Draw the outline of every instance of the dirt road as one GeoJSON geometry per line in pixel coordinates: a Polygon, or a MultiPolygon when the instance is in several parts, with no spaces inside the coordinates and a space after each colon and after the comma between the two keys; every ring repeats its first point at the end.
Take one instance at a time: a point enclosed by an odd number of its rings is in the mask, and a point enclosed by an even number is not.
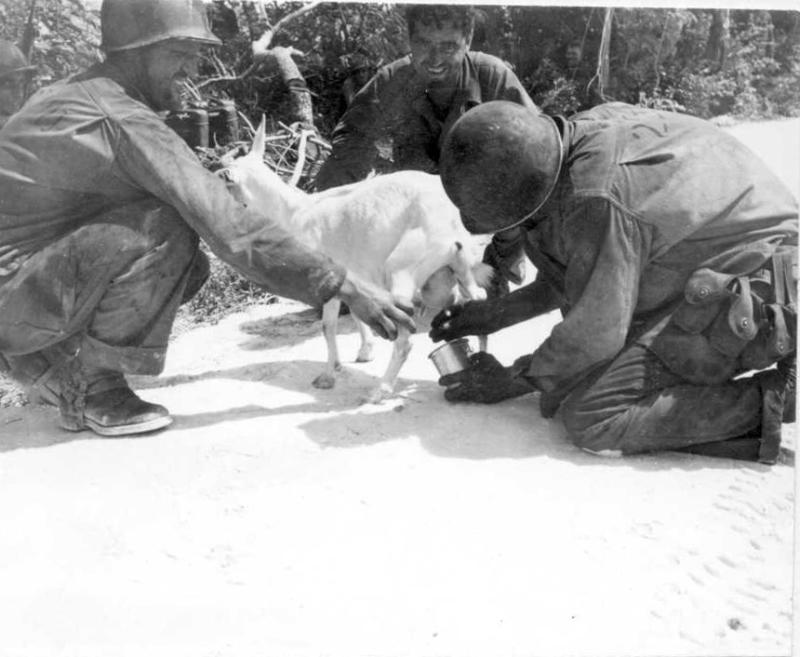
{"type": "MultiPolygon", "coordinates": [[[[133,381],[145,398],[168,405],[176,424],[167,432],[135,439],[105,440],[55,430],[55,412],[41,407],[0,409],[0,657],[164,657],[570,655],[783,655],[790,651],[795,478],[793,426],[780,464],[771,467],[675,454],[608,460],[590,456],[568,444],[558,423],[540,418],[535,395],[489,407],[445,404],[427,355],[433,345],[421,334],[401,377],[399,398],[380,406],[357,405],[388,362],[389,344],[383,344],[374,363],[348,364],[338,387],[323,392],[309,386],[326,358],[315,315],[294,303],[257,307],[177,338],[162,377],[133,381]]],[[[552,315],[508,329],[490,340],[490,349],[505,363],[538,345],[557,319],[552,315]]],[[[792,165],[798,173],[799,121],[738,130],[763,146],[769,136],[782,154],[794,142],[792,165]]],[[[346,361],[356,354],[357,334],[346,320],[340,348],[346,361]]]]}

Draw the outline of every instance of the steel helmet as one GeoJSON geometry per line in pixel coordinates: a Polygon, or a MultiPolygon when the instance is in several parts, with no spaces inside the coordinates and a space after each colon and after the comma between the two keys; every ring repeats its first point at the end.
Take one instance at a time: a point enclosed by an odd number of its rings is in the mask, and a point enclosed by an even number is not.
{"type": "Polygon", "coordinates": [[[444,141],[439,166],[442,182],[448,196],[459,209],[465,226],[471,233],[494,233],[520,224],[539,210],[551,193],[558,178],[563,156],[561,135],[554,121],[549,117],[510,101],[489,101],[469,110],[455,122],[444,141]]]}
{"type": "Polygon", "coordinates": [[[22,52],[16,45],[8,41],[0,40],[0,80],[11,75],[18,73],[32,73],[36,67],[29,64],[22,52]]]}
{"type": "Polygon", "coordinates": [[[210,45],[218,45],[222,42],[211,32],[203,0],[104,0],[101,9],[101,17],[102,49],[107,53],[138,48],[171,39],[192,41],[210,45]]]}

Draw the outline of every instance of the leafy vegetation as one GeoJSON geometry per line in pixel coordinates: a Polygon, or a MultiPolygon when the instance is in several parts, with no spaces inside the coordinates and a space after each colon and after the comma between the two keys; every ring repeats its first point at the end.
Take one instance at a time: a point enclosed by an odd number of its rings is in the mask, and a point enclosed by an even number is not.
{"type": "Polygon", "coordinates": [[[209,278],[197,294],[182,307],[179,312],[180,318],[184,323],[197,324],[216,323],[230,313],[238,311],[256,303],[273,303],[277,298],[265,289],[252,283],[212,254],[204,244],[200,246],[208,255],[211,269],[209,278]]]}
{"type": "MultiPolygon", "coordinates": [[[[567,114],[609,99],[692,113],[707,118],[723,115],[744,118],[800,115],[800,11],[701,9],[606,9],[598,7],[479,6],[473,48],[496,54],[510,63],[538,105],[550,114],[567,114]],[[576,63],[566,61],[570,44],[581,53],[576,63]]],[[[306,189],[313,180],[314,168],[328,154],[324,144],[347,105],[347,97],[380,67],[409,51],[402,5],[363,3],[252,2],[245,0],[214,0],[208,5],[213,27],[224,43],[218,52],[207,54],[197,86],[204,97],[234,99],[244,126],[268,116],[270,133],[283,134],[289,147],[272,161],[287,177],[297,159],[295,133],[291,125],[297,92],[311,95],[314,125],[319,132],[299,184],[306,189]],[[254,54],[252,44],[267,35],[269,48],[284,48],[290,52],[305,88],[300,89],[287,71],[254,54]]],[[[46,85],[82,69],[99,58],[99,17],[79,0],[36,0],[31,60],[39,68],[33,87],[46,85]]],[[[211,280],[187,308],[198,319],[212,319],[227,309],[271,297],[213,258],[211,280]]],[[[0,38],[23,39],[32,0],[0,0],[0,38]]],[[[199,153],[211,169],[218,165],[219,149],[199,153]]]]}
{"type": "MultiPolygon", "coordinates": [[[[283,29],[275,33],[271,45],[295,48],[300,72],[312,94],[314,105],[314,122],[321,134],[329,136],[345,107],[341,89],[346,79],[353,74],[365,82],[379,66],[395,59],[407,50],[405,24],[399,11],[390,5],[370,3],[331,3],[321,4],[288,22],[283,29]]],[[[250,69],[253,63],[251,43],[282,19],[308,5],[295,2],[279,2],[256,4],[240,0],[215,0],[212,4],[213,27],[226,43],[219,57],[226,70],[238,73],[250,69]]],[[[212,88],[214,93],[225,93],[236,100],[241,110],[254,116],[264,113],[273,119],[284,118],[288,88],[276,71],[260,66],[248,77],[228,83],[222,80],[212,88]]]]}
{"type": "MultiPolygon", "coordinates": [[[[800,111],[800,11],[700,9],[614,9],[605,43],[603,28],[606,10],[600,7],[509,6],[477,6],[479,19],[472,47],[499,55],[511,64],[536,100],[550,112],[569,112],[583,101],[597,102],[604,98],[677,108],[708,118],[724,113],[744,118],[795,115],[800,111]],[[565,64],[565,50],[571,42],[581,43],[582,57],[577,68],[565,64]],[[598,59],[605,44],[609,71],[605,81],[598,76],[598,59]]],[[[253,59],[251,44],[267,31],[274,30],[271,46],[290,47],[313,98],[315,124],[321,135],[328,137],[347,103],[341,89],[349,79],[360,85],[379,67],[408,51],[402,5],[367,3],[318,3],[313,6],[297,2],[254,2],[246,0],[213,0],[209,6],[214,28],[225,43],[219,52],[207,58],[201,82],[205,95],[233,98],[241,112],[255,120],[263,112],[275,121],[284,120],[288,88],[279,73],[253,59]],[[305,8],[304,12],[281,25],[281,20],[305,8]]],[[[0,0],[0,38],[22,40],[31,5],[35,1],[32,61],[38,66],[37,86],[65,77],[99,59],[99,20],[96,12],[87,10],[83,0],[0,0]]]]}
{"type": "MultiPolygon", "coordinates": [[[[34,0],[33,39],[31,46],[30,61],[37,66],[37,74],[34,80],[34,88],[57,81],[87,67],[100,58],[100,26],[98,14],[87,9],[81,0],[34,0]]],[[[0,0],[0,38],[20,43],[24,40],[31,7],[31,0],[0,0]]]]}

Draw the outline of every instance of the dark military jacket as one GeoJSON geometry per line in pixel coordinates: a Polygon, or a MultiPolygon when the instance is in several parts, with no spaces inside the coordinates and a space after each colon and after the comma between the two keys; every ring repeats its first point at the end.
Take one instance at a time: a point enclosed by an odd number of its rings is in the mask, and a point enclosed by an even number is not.
{"type": "Polygon", "coordinates": [[[544,391],[560,397],[599,366],[610,362],[631,338],[637,338],[650,323],[664,328],[644,334],[647,345],[681,374],[702,382],[730,376],[738,353],[724,353],[732,338],[722,336],[718,345],[706,329],[719,308],[709,308],[702,300],[728,298],[734,288],[718,284],[758,270],[781,248],[797,249],[798,205],[796,198],[756,155],[735,138],[706,121],[684,115],[644,109],[613,102],[573,116],[570,120],[557,119],[563,139],[564,163],[558,183],[550,199],[524,230],[526,254],[538,268],[538,284],[556,289],[564,319],[533,354],[527,375],[544,391]],[[659,321],[679,308],[682,327],[659,321]]]}
{"type": "Polygon", "coordinates": [[[451,126],[468,109],[490,100],[507,100],[532,108],[536,107],[510,68],[499,58],[479,52],[468,52],[463,61],[452,101],[445,115],[439,115],[427,95],[424,83],[416,73],[408,55],[380,69],[358,94],[335,128],[332,138],[333,151],[316,178],[317,189],[324,189],[365,179],[373,170],[380,173],[406,169],[437,173],[439,154],[444,137],[451,126]]]}
{"type": "Polygon", "coordinates": [[[344,269],[326,257],[304,247],[270,218],[270,208],[249,209],[235,201],[220,178],[206,171],[192,151],[143,100],[137,90],[126,83],[123,73],[105,63],[82,75],[40,90],[0,131],[0,285],[17,270],[24,259],[87,222],[106,209],[154,197],[173,207],[219,256],[254,281],[277,293],[317,306],[336,294],[344,277],[344,269]]]}

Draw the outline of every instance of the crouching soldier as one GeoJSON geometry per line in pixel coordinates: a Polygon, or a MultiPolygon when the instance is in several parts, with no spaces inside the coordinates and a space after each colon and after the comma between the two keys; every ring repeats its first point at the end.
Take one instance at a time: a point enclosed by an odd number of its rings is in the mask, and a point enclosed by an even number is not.
{"type": "Polygon", "coordinates": [[[525,251],[538,270],[536,281],[502,298],[451,307],[436,316],[430,336],[435,340],[489,333],[558,308],[564,317],[542,344],[507,368],[487,353],[476,354],[469,369],[442,379],[448,400],[491,403],[539,390],[540,408],[546,418],[559,411],[571,439],[585,450],[606,456],[659,450],[676,450],[774,463],[779,452],[781,421],[794,421],[798,205],[792,194],[760,160],[739,141],[701,119],[613,103],[564,119],[541,116],[512,103],[492,102],[468,111],[454,126],[445,143],[440,167],[444,186],[470,232],[484,233],[522,226],[525,251]]]}
{"type": "Polygon", "coordinates": [[[209,264],[197,245],[201,236],[216,254],[253,281],[281,295],[319,306],[336,295],[383,337],[395,338],[398,323],[413,329],[411,318],[383,291],[366,284],[329,259],[302,246],[270,219],[271,208],[249,209],[233,200],[223,181],[205,170],[185,143],[163,123],[156,111],[179,109],[182,84],[195,71],[201,47],[220,43],[209,29],[202,0],[105,0],[100,13],[105,61],[89,71],[40,91],[0,131],[0,361],[11,374],[60,407],[61,426],[72,431],[87,428],[107,437],[161,429],[172,421],[165,407],[143,401],[128,387],[124,373],[156,374],[162,371],[170,331],[178,305],[197,291],[207,275],[209,264]]]}

